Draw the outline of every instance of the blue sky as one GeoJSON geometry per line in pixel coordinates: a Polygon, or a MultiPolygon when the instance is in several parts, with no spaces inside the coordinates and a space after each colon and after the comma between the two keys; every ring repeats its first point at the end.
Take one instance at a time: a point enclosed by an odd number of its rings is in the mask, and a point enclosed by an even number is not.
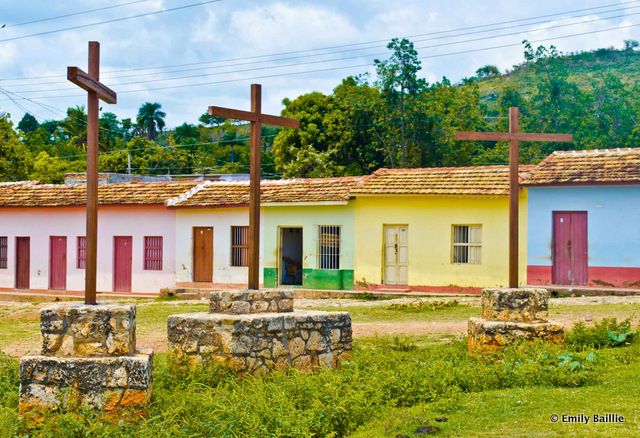
{"type": "Polygon", "coordinates": [[[194,123],[210,104],[249,109],[249,83],[263,83],[263,110],[279,114],[282,99],[313,91],[329,92],[347,75],[373,71],[373,59],[386,57],[385,42],[298,53],[284,53],[391,39],[395,36],[422,35],[414,38],[423,63],[422,75],[431,82],[446,76],[455,81],[472,74],[483,65],[494,64],[503,70],[522,61],[521,40],[548,39],[543,44],[554,44],[562,51],[588,50],[600,47],[621,46],[624,39],[639,39],[640,21],[640,1],[597,1],[417,0],[273,1],[225,0],[182,10],[22,39],[13,38],[198,3],[205,0],[157,0],[139,1],[129,5],[60,19],[15,26],[24,22],[131,2],[131,0],[95,1],[0,0],[0,39],[0,90],[10,94],[0,94],[0,111],[9,111],[14,121],[20,120],[25,108],[39,119],[60,118],[68,106],[85,104],[80,90],[65,79],[67,65],[76,65],[86,70],[87,40],[101,41],[101,80],[119,93],[117,105],[103,105],[103,111],[112,111],[120,117],[135,117],[138,107],[146,101],[159,101],[167,114],[167,125],[172,127],[185,121],[194,123]],[[459,29],[558,13],[564,14],[530,21],[454,31],[459,29]],[[567,38],[557,37],[594,31],[601,32],[567,38]],[[478,49],[511,44],[515,46],[489,50],[478,49]],[[573,10],[602,7],[587,11],[568,13],[573,10]]]}

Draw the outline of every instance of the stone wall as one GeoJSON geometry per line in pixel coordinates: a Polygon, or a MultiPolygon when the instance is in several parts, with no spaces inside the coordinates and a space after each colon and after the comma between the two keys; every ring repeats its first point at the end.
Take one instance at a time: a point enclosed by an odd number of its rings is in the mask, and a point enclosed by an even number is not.
{"type": "Polygon", "coordinates": [[[113,356],[134,354],[136,349],[136,327],[135,323],[136,315],[135,306],[129,305],[105,304],[98,306],[75,303],[68,304],[55,304],[41,309],[40,322],[42,337],[42,354],[60,356],[113,356]]]}
{"type": "Polygon", "coordinates": [[[171,315],[168,320],[168,351],[179,359],[185,359],[190,363],[216,363],[230,368],[241,374],[262,374],[272,369],[283,369],[290,366],[302,369],[309,369],[315,366],[324,367],[337,367],[341,361],[351,356],[352,340],[351,319],[347,312],[332,312],[307,311],[284,314],[258,314],[233,316],[207,313],[171,315]]]}
{"type": "Polygon", "coordinates": [[[548,321],[548,304],[549,294],[547,290],[536,288],[522,288],[520,289],[487,289],[483,290],[481,301],[483,318],[470,318],[468,326],[468,353],[488,353],[496,351],[510,344],[521,341],[529,341],[538,339],[549,342],[564,342],[564,326],[560,323],[548,321]]]}
{"type": "Polygon", "coordinates": [[[202,363],[220,364],[242,374],[263,374],[272,370],[293,367],[306,370],[315,367],[335,367],[350,356],[352,347],[352,332],[350,315],[345,312],[293,311],[293,291],[268,289],[256,291],[215,291],[210,294],[210,313],[193,313],[173,315],[168,318],[168,349],[173,358],[191,365],[202,363]]]}
{"type": "Polygon", "coordinates": [[[136,351],[136,309],[134,305],[103,304],[97,305],[88,305],[77,303],[52,304],[41,309],[42,354],[26,355],[20,361],[20,389],[19,410],[21,415],[29,412],[39,414],[44,411],[55,410],[73,411],[87,409],[95,409],[111,412],[126,408],[144,410],[151,397],[152,389],[152,372],[153,354],[151,350],[136,351]]]}
{"type": "Polygon", "coordinates": [[[255,291],[251,290],[237,291],[213,291],[210,295],[210,313],[237,314],[272,313],[293,311],[293,291],[289,290],[263,290],[255,291]]]}

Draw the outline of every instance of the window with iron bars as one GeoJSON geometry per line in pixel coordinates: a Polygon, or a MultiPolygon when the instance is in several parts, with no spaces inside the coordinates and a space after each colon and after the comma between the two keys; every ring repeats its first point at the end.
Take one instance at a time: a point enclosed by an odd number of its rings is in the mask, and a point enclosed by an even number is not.
{"type": "Polygon", "coordinates": [[[239,267],[248,266],[249,230],[249,226],[231,226],[231,266],[235,266],[239,267]]]}
{"type": "Polygon", "coordinates": [[[340,269],[340,255],[341,233],[341,227],[332,225],[321,225],[319,228],[319,247],[318,251],[319,259],[319,268],[329,270],[336,269],[340,269]]]}
{"type": "Polygon", "coordinates": [[[78,269],[86,269],[86,236],[77,236],[77,250],[76,265],[78,269]]]}
{"type": "Polygon", "coordinates": [[[0,269],[6,269],[7,267],[8,255],[8,237],[4,236],[0,237],[0,269]]]}
{"type": "Polygon", "coordinates": [[[482,231],[482,225],[453,225],[453,238],[452,263],[457,264],[481,264],[482,231]]]}
{"type": "Polygon", "coordinates": [[[163,258],[163,236],[144,236],[144,270],[162,270],[163,258]]]}

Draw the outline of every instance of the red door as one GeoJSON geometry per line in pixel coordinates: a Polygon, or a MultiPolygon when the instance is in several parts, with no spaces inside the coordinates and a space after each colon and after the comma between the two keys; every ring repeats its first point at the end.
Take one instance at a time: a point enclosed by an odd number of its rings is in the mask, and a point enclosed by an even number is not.
{"type": "Polygon", "coordinates": [[[66,290],[67,251],[67,238],[63,236],[50,236],[50,250],[49,273],[49,289],[66,290]]]}
{"type": "Polygon", "coordinates": [[[16,237],[16,289],[29,289],[30,285],[30,237],[16,237]]]}
{"type": "Polygon", "coordinates": [[[132,236],[114,236],[114,284],[113,289],[117,292],[131,292],[132,274],[132,236]]]}
{"type": "Polygon", "coordinates": [[[587,225],[587,212],[553,212],[553,226],[552,283],[559,285],[586,285],[588,280],[588,254],[587,225]]]}

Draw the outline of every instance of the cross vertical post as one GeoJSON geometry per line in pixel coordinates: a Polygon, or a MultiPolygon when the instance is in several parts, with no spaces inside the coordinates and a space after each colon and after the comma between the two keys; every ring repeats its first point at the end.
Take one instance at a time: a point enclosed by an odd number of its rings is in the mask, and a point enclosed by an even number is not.
{"type": "Polygon", "coordinates": [[[480,132],[462,131],[456,133],[456,140],[499,141],[509,141],[509,252],[508,283],[510,288],[517,288],[519,284],[519,253],[519,204],[518,200],[519,194],[519,141],[546,142],[572,142],[573,138],[571,134],[524,133],[519,131],[519,107],[509,107],[509,132],[480,132]]]}
{"type": "Polygon", "coordinates": [[[252,121],[250,127],[251,131],[250,136],[250,181],[249,204],[249,245],[248,288],[254,290],[259,289],[259,261],[260,235],[259,231],[260,223],[260,196],[261,174],[261,148],[262,144],[261,133],[262,123],[258,120],[261,113],[261,84],[251,84],[251,111],[258,116],[256,121],[252,121]]]}
{"type": "Polygon", "coordinates": [[[117,100],[116,93],[99,82],[100,46],[97,41],[90,41],[88,53],[88,74],[76,67],[67,67],[67,79],[87,91],[87,165],[86,188],[86,255],[85,278],[85,304],[96,304],[97,253],[98,205],[98,177],[97,170],[98,166],[99,116],[99,100],[114,104],[117,100]]]}
{"type": "Polygon", "coordinates": [[[298,128],[300,124],[299,120],[265,114],[261,110],[261,84],[251,84],[251,111],[246,111],[214,106],[209,106],[208,115],[238,120],[249,121],[251,129],[250,138],[250,167],[249,210],[248,289],[255,290],[259,289],[260,226],[260,198],[262,137],[261,130],[263,124],[292,128],[298,128]]]}
{"type": "MultiPolygon", "coordinates": [[[[519,240],[519,155],[519,139],[515,137],[509,141],[509,180],[510,178],[509,204],[509,287],[514,288],[518,287],[518,262],[519,240]]],[[[509,107],[509,133],[517,135],[519,128],[519,109],[516,107],[509,107]]]]}

